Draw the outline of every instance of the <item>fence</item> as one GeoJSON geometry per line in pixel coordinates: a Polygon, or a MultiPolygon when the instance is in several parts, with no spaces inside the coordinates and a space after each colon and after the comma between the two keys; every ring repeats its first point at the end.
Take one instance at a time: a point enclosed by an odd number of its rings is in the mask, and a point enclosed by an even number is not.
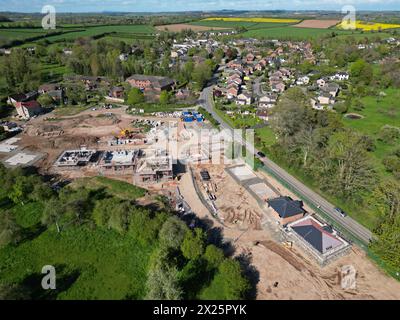
{"type": "Polygon", "coordinates": [[[380,267],[387,273],[395,279],[400,281],[400,270],[396,270],[388,265],[380,258],[374,253],[370,249],[368,245],[363,241],[353,234],[344,229],[333,220],[326,214],[312,203],[304,199],[304,197],[295,190],[271,170],[269,170],[266,166],[262,166],[257,169],[262,170],[268,174],[272,176],[278,181],[286,188],[292,192],[301,199],[320,216],[328,223],[337,231],[339,236],[351,243],[354,243],[364,250],[371,259],[380,267]]]}

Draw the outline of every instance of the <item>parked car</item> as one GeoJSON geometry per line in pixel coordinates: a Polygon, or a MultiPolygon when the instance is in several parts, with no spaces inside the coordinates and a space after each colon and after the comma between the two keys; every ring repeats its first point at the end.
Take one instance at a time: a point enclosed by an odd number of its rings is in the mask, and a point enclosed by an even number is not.
{"type": "Polygon", "coordinates": [[[267,156],[262,152],[258,152],[257,154],[260,158],[264,158],[267,156]]]}
{"type": "Polygon", "coordinates": [[[333,209],[335,210],[335,211],[339,213],[342,217],[346,217],[348,215],[340,208],[337,207],[333,209]]]}

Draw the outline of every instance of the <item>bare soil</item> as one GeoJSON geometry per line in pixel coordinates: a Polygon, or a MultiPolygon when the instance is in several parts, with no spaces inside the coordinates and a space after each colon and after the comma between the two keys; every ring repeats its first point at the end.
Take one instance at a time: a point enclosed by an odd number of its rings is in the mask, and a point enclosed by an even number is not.
{"type": "Polygon", "coordinates": [[[229,28],[219,27],[197,26],[195,25],[185,24],[172,24],[168,25],[164,25],[158,26],[155,28],[160,31],[165,31],[166,29],[171,32],[180,32],[180,31],[189,29],[198,32],[206,31],[211,30],[226,30],[229,28]]]}
{"type": "Polygon", "coordinates": [[[341,21],[338,20],[304,20],[298,24],[294,25],[294,27],[303,28],[310,28],[327,29],[336,25],[341,21]]]}
{"type": "MultiPolygon", "coordinates": [[[[198,217],[212,222],[213,228],[220,228],[223,237],[227,240],[231,240],[235,249],[235,256],[246,256],[258,274],[257,291],[256,299],[265,300],[280,300],[284,299],[291,300],[330,300],[353,299],[400,299],[400,283],[383,273],[365,254],[360,248],[354,246],[349,254],[333,262],[327,266],[321,267],[301,249],[295,246],[290,249],[284,246],[276,240],[273,234],[264,229],[260,230],[249,228],[243,231],[242,225],[221,223],[214,219],[198,197],[193,185],[190,173],[185,173],[180,182],[180,191],[184,198],[198,217]],[[351,265],[356,269],[356,289],[343,289],[341,284],[342,268],[351,265]]],[[[213,170],[209,169],[212,179],[226,183],[221,191],[225,196],[218,195],[220,201],[225,200],[227,206],[235,208],[240,206],[244,207],[243,201],[256,212],[260,210],[251,202],[251,196],[245,191],[241,194],[241,188],[232,178],[232,182],[222,175],[220,169],[213,170]]],[[[236,211],[239,218],[244,214],[236,211]]],[[[276,185],[283,192],[282,186],[276,185]]]]}

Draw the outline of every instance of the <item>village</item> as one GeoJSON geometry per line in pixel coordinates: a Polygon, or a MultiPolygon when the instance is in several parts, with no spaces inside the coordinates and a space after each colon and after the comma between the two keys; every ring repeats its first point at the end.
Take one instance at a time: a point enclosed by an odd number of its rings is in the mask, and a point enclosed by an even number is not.
{"type": "MultiPolygon", "coordinates": [[[[103,176],[140,186],[151,192],[165,196],[180,215],[195,215],[199,219],[208,219],[224,230],[224,241],[231,242],[236,249],[235,255],[246,254],[260,270],[259,299],[270,297],[272,291],[275,299],[316,298],[356,298],[367,299],[372,297],[389,298],[396,291],[371,290],[378,280],[382,280],[380,286],[391,285],[365,257],[363,252],[349,239],[267,172],[255,170],[240,157],[230,162],[227,156],[227,146],[234,143],[234,139],[216,128],[202,109],[202,102],[198,100],[200,91],[166,76],[134,74],[117,83],[105,77],[83,76],[78,75],[66,77],[62,83],[49,83],[41,85],[36,91],[8,96],[8,103],[16,109],[15,118],[1,124],[6,132],[12,133],[13,137],[0,142],[0,159],[7,168],[35,166],[44,174],[50,174],[57,178],[55,184],[85,177],[103,176]],[[165,93],[176,104],[174,109],[147,110],[141,103],[130,105],[127,101],[131,89],[138,89],[146,102],[157,103],[165,93]],[[79,91],[73,95],[67,87],[72,85],[83,89],[88,101],[80,113],[69,115],[57,114],[57,110],[75,100],[79,101],[79,91]],[[265,270],[261,267],[265,265],[282,270],[265,270]],[[358,274],[357,287],[354,273],[358,274]]],[[[321,112],[335,112],[335,106],[345,100],[340,91],[347,87],[350,76],[348,70],[339,69],[334,73],[324,74],[312,71],[312,66],[324,63],[324,57],[314,51],[311,44],[306,41],[257,40],[252,38],[236,39],[223,43],[212,38],[218,32],[209,32],[172,45],[169,62],[171,67],[187,63],[190,51],[206,50],[212,56],[219,48],[225,55],[212,71],[212,97],[223,118],[234,121],[241,117],[241,128],[266,127],[283,93],[289,88],[298,87],[310,97],[309,102],[312,108],[321,112]],[[295,67],[299,61],[309,63],[311,71],[303,72],[295,67]]],[[[191,53],[190,58],[196,64],[204,63],[206,58],[191,53]]],[[[135,49],[123,54],[119,57],[123,62],[135,49]]],[[[395,48],[400,44],[389,39],[388,43],[395,48]]],[[[64,54],[70,54],[66,47],[64,54]]]]}

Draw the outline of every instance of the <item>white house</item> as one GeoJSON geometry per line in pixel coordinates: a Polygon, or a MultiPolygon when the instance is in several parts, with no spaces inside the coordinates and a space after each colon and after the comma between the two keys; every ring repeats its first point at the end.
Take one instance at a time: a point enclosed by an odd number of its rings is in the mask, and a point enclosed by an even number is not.
{"type": "Polygon", "coordinates": [[[296,84],[299,85],[305,85],[309,84],[310,80],[311,79],[307,76],[301,76],[303,77],[299,77],[296,81],[296,84]]]}
{"type": "Polygon", "coordinates": [[[244,93],[242,93],[238,95],[236,99],[236,104],[241,105],[250,105],[252,102],[252,98],[250,94],[244,93]]]}
{"type": "Polygon", "coordinates": [[[337,73],[331,76],[330,79],[332,80],[336,80],[341,81],[350,79],[349,78],[349,74],[346,72],[337,72],[337,73]]]}

